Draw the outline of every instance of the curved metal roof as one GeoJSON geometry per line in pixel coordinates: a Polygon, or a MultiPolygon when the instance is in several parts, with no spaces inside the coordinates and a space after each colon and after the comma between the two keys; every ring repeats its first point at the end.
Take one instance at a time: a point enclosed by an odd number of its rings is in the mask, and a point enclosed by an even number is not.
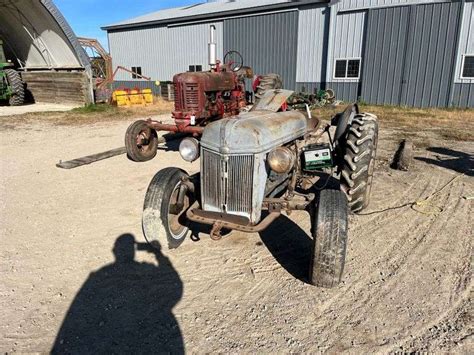
{"type": "Polygon", "coordinates": [[[58,9],[51,0],[0,0],[0,35],[6,43],[6,52],[16,57],[19,65],[27,69],[41,69],[46,68],[51,69],[90,68],[90,63],[88,57],[79,43],[73,31],[58,9]]]}

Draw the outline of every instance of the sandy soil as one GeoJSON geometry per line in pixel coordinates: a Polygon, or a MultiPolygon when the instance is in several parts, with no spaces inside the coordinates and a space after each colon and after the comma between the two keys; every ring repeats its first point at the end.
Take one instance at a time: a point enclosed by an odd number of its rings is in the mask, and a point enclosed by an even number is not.
{"type": "Polygon", "coordinates": [[[55,167],[57,162],[121,146],[128,120],[98,124],[67,126],[33,120],[15,124],[3,124],[0,134],[1,193],[0,306],[0,351],[5,352],[44,352],[67,349],[66,339],[83,352],[127,352],[135,349],[199,352],[359,352],[424,351],[472,353],[474,349],[471,292],[473,207],[474,185],[473,169],[474,142],[450,142],[424,132],[424,145],[417,148],[415,164],[409,172],[392,171],[388,165],[402,132],[382,126],[371,205],[364,215],[351,216],[349,246],[343,283],[335,289],[319,289],[305,283],[311,242],[309,216],[303,212],[280,218],[265,233],[248,235],[235,232],[216,243],[205,234],[186,242],[177,250],[153,253],[145,246],[141,228],[141,210],[147,186],[155,172],[167,166],[179,166],[191,172],[198,171],[198,163],[184,164],[177,152],[162,150],[157,158],[147,163],[134,163],[121,156],[72,170],[62,170],[55,167]],[[420,213],[401,205],[430,195],[460,173],[465,172],[431,200],[444,210],[437,215],[420,213]]]}
{"type": "Polygon", "coordinates": [[[4,106],[0,105],[0,116],[6,116],[21,115],[26,113],[47,112],[56,112],[68,111],[72,109],[81,106],[76,104],[66,104],[44,103],[33,103],[35,104],[30,104],[19,106],[4,106]]]}

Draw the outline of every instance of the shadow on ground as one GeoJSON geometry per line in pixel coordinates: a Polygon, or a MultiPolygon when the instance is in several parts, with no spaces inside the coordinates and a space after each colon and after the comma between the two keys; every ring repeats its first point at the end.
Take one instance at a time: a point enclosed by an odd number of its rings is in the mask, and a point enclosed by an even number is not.
{"type": "Polygon", "coordinates": [[[259,234],[262,241],[280,265],[294,277],[304,282],[308,283],[308,278],[311,254],[312,240],[308,234],[295,223],[287,217],[282,215],[265,230],[259,234]]]}
{"type": "Polygon", "coordinates": [[[416,160],[422,161],[426,163],[432,164],[443,168],[452,170],[457,172],[462,173],[468,176],[474,176],[474,156],[470,154],[446,148],[440,147],[431,147],[426,149],[429,151],[436,154],[435,158],[415,157],[416,160]]]}
{"type": "Polygon", "coordinates": [[[172,309],[182,297],[183,287],[181,279],[171,263],[160,251],[144,243],[136,243],[133,234],[123,234],[117,238],[113,250],[115,261],[90,274],[75,298],[63,322],[52,349],[52,353],[184,353],[182,335],[177,321],[172,313],[172,309]],[[135,249],[139,252],[149,252],[155,255],[158,265],[135,262],[135,249]]]}

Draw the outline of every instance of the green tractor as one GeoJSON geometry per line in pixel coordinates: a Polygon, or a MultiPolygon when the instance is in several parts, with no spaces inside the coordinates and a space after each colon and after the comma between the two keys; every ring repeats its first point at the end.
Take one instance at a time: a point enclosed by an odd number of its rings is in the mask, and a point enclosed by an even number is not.
{"type": "Polygon", "coordinates": [[[16,106],[24,104],[25,98],[25,91],[24,84],[20,75],[15,69],[11,61],[7,61],[3,48],[3,42],[0,38],[0,100],[8,101],[11,106],[16,106]]]}

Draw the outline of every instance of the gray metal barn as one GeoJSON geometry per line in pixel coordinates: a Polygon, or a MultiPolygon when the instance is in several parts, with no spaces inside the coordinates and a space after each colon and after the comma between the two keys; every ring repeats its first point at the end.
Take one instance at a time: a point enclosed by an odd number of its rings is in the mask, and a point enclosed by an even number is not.
{"type": "Polygon", "coordinates": [[[117,85],[149,87],[156,80],[167,81],[176,73],[189,70],[190,66],[201,65],[204,71],[208,69],[207,46],[210,23],[217,28],[218,57],[222,59],[225,52],[232,49],[241,52],[247,65],[252,66],[257,74],[273,72],[282,74],[286,88],[310,92],[319,88],[334,88],[338,98],[347,101],[362,100],[369,103],[413,106],[418,107],[474,107],[474,0],[281,0],[250,0],[224,1],[220,0],[157,12],[104,27],[108,34],[110,51],[115,65],[139,68],[142,74],[153,78],[152,83],[132,78],[130,74],[122,73],[116,77],[117,85]]]}

